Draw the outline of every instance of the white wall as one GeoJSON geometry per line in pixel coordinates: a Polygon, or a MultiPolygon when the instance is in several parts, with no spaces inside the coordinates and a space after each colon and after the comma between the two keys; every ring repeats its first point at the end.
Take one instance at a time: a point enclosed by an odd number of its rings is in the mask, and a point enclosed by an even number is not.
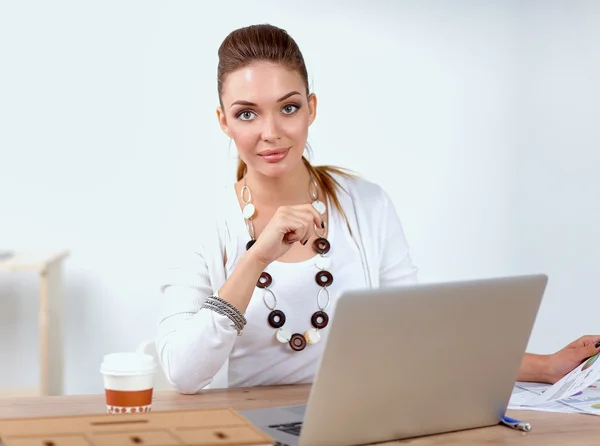
{"type": "Polygon", "coordinates": [[[516,202],[518,206],[515,232],[517,247],[515,262],[519,269],[546,271],[551,278],[530,344],[531,348],[540,351],[553,351],[581,335],[600,333],[600,324],[596,307],[600,300],[598,294],[598,273],[600,266],[600,207],[598,203],[600,154],[600,4],[596,1],[578,1],[536,0],[522,3],[520,29],[522,33],[519,69],[520,87],[520,116],[516,144],[517,152],[516,165],[518,193],[516,202]]]}
{"type": "MultiPolygon", "coordinates": [[[[521,99],[516,68],[523,37],[516,30],[523,12],[516,2],[487,2],[309,1],[299,8],[276,1],[249,2],[231,1],[221,3],[179,2],[3,2],[0,9],[0,243],[4,247],[64,247],[73,250],[66,272],[66,394],[102,391],[97,369],[103,353],[134,348],[141,340],[153,337],[159,302],[155,280],[164,250],[203,230],[201,215],[212,212],[203,206],[213,184],[232,181],[235,150],[218,128],[214,112],[217,103],[215,79],[217,46],[229,31],[246,24],[268,22],[287,28],[303,49],[320,109],[309,140],[315,151],[315,163],[333,163],[352,168],[386,187],[396,204],[424,281],[499,275],[538,269],[538,256],[523,257],[523,242],[531,232],[514,223],[532,217],[518,201],[528,179],[514,162],[537,158],[523,154],[520,120],[521,99]]],[[[5,385],[35,384],[36,348],[35,286],[32,276],[0,276],[0,381],[5,385]]],[[[551,321],[559,308],[548,308],[543,317],[551,321]]],[[[577,330],[572,323],[563,329],[567,338],[577,330]]],[[[540,340],[553,328],[542,323],[540,340]]]]}

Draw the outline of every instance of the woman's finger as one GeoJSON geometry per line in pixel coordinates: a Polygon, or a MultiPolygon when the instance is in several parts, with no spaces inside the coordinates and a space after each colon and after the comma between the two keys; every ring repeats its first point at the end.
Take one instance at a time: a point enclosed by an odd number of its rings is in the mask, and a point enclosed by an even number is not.
{"type": "MultiPolygon", "coordinates": [[[[585,346],[590,345],[594,345],[594,346],[600,342],[600,335],[585,335],[587,336],[583,336],[578,340],[585,346]]],[[[600,345],[597,346],[600,347],[600,345]]]]}
{"type": "Polygon", "coordinates": [[[309,228],[307,239],[315,235],[319,236],[319,228],[325,229],[325,224],[323,219],[321,215],[316,211],[312,205],[307,205],[297,209],[296,208],[295,212],[300,213],[296,215],[302,215],[306,222],[309,228]]]}
{"type": "Polygon", "coordinates": [[[281,221],[281,229],[284,235],[286,241],[290,243],[303,241],[308,230],[308,226],[305,220],[295,215],[283,217],[281,221]]]}
{"type": "Polygon", "coordinates": [[[307,210],[300,209],[296,209],[291,211],[295,218],[302,221],[306,230],[304,234],[304,238],[300,241],[304,243],[304,242],[313,236],[314,232],[313,226],[314,222],[313,221],[312,214],[307,210]]]}
{"type": "Polygon", "coordinates": [[[309,205],[309,208],[313,216],[313,219],[314,223],[318,228],[325,229],[325,225],[324,216],[319,213],[312,205],[309,205]]]}

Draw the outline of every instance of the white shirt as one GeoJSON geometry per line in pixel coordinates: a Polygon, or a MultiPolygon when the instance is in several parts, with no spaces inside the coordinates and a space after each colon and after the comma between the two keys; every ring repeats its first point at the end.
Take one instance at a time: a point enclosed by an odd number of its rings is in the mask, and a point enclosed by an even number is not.
{"type": "MultiPolygon", "coordinates": [[[[263,301],[263,289],[256,287],[245,315],[247,322],[242,335],[235,340],[229,359],[229,370],[228,385],[234,387],[308,383],[312,382],[329,332],[328,327],[318,331],[321,337],[319,342],[307,345],[302,351],[296,352],[287,344],[280,343],[276,338],[276,329],[268,325],[267,318],[275,302],[268,292],[263,301]]],[[[320,270],[315,264],[315,258],[319,256],[316,252],[313,258],[300,262],[288,262],[274,261],[264,270],[272,276],[273,282],[269,287],[277,300],[276,309],[283,311],[286,317],[285,328],[293,333],[302,334],[311,327],[311,315],[320,309],[317,298],[322,287],[317,284],[315,277],[320,270]]],[[[333,283],[328,288],[330,300],[326,312],[332,320],[338,297],[345,290],[367,287],[358,249],[352,240],[345,222],[335,206],[330,206],[327,239],[332,247],[326,255],[331,261],[331,266],[327,269],[333,276],[333,283]]],[[[249,238],[235,194],[232,189],[232,213],[228,221],[238,234],[237,253],[227,260],[226,269],[228,278],[235,268],[249,238]]],[[[327,305],[327,294],[322,292],[320,298],[321,307],[327,305]]]]}
{"type": "MultiPolygon", "coordinates": [[[[259,320],[266,314],[260,300],[253,298],[245,317],[249,320],[242,336],[238,336],[229,319],[201,306],[208,296],[216,293],[225,282],[233,264],[224,265],[224,256],[240,252],[247,240],[246,228],[238,218],[231,219],[233,206],[231,185],[215,195],[215,209],[206,214],[215,216],[214,231],[189,242],[166,270],[167,276],[159,282],[164,296],[162,313],[158,321],[158,331],[155,342],[161,365],[167,378],[182,393],[195,393],[208,386],[233,386],[256,383],[266,385],[287,382],[310,382],[315,370],[305,358],[319,352],[322,344],[308,345],[304,351],[294,353],[294,363],[283,360],[290,355],[283,344],[283,349],[250,345],[250,338],[263,342],[273,335],[273,328],[259,320]],[[277,369],[267,378],[261,378],[256,371],[267,367],[277,369]],[[213,382],[224,376],[226,381],[213,382]]],[[[352,254],[352,273],[339,269],[338,255],[333,259],[331,271],[338,291],[356,286],[371,288],[394,286],[417,282],[417,269],[412,262],[402,226],[390,198],[380,186],[360,178],[350,178],[334,175],[341,186],[338,197],[348,219],[350,230],[344,237],[338,221],[332,228],[332,251],[349,249],[352,254]]],[[[290,323],[300,330],[307,325],[306,317],[314,308],[313,298],[306,299],[284,289],[289,286],[294,266],[277,264],[273,265],[273,278],[283,305],[289,305],[290,323]]],[[[298,279],[303,285],[309,281],[298,274],[298,279]]],[[[239,216],[239,206],[235,199],[236,211],[239,216]]]]}

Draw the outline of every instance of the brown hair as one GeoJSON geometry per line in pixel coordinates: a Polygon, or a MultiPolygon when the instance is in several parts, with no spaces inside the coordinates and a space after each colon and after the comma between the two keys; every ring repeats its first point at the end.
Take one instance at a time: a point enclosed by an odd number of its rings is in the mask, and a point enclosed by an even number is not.
{"type": "MultiPolygon", "coordinates": [[[[221,44],[218,51],[219,60],[217,74],[218,94],[221,101],[224,80],[227,74],[256,62],[262,61],[280,64],[299,73],[304,82],[307,96],[309,95],[308,75],[303,56],[296,42],[285,30],[268,24],[253,25],[238,29],[230,33],[221,44]]],[[[355,176],[344,169],[333,166],[314,166],[303,156],[303,162],[317,183],[319,188],[327,198],[331,199],[344,218],[346,217],[338,198],[336,187],[341,187],[332,174],[337,174],[349,177],[355,176]]],[[[247,165],[239,158],[237,172],[237,181],[242,180],[247,165]]]]}

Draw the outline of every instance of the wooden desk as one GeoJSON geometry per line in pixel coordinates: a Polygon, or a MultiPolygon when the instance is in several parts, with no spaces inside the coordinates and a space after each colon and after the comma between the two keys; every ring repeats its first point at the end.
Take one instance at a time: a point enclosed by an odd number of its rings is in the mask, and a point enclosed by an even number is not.
{"type": "MultiPolygon", "coordinates": [[[[589,415],[548,413],[531,411],[509,411],[509,415],[531,422],[533,430],[527,433],[500,426],[477,429],[392,442],[387,444],[408,444],[415,446],[448,445],[454,446],[465,445],[524,445],[531,446],[596,445],[600,444],[600,417],[589,415]]],[[[282,386],[244,389],[217,389],[207,390],[197,395],[183,395],[173,392],[157,392],[154,397],[153,411],[223,407],[232,407],[239,410],[306,403],[310,386],[282,386]]],[[[68,396],[8,398],[0,400],[0,418],[106,413],[104,394],[68,396]]]]}
{"type": "Polygon", "coordinates": [[[26,271],[38,273],[39,279],[39,330],[40,378],[39,385],[32,389],[0,389],[0,396],[11,396],[34,395],[38,396],[59,395],[63,394],[63,356],[62,333],[62,302],[63,298],[62,267],[62,262],[68,255],[68,251],[46,252],[21,252],[17,251],[10,257],[0,259],[0,274],[4,272],[26,271]]]}

